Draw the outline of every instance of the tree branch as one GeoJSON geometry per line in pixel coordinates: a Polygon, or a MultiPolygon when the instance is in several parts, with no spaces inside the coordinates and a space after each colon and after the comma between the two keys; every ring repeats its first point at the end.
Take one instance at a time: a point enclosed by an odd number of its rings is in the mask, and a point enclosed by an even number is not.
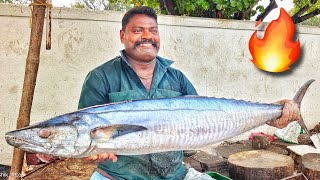
{"type": "Polygon", "coordinates": [[[167,12],[166,8],[165,7],[164,2],[163,1],[165,0],[159,0],[160,8],[161,11],[166,11],[167,12]]]}
{"type": "Polygon", "coordinates": [[[274,9],[278,7],[278,6],[275,0],[270,0],[270,2],[268,6],[266,7],[265,12],[257,16],[256,21],[259,21],[261,19],[262,22],[264,18],[274,9]]]}
{"type": "Polygon", "coordinates": [[[170,15],[181,15],[178,13],[179,12],[175,10],[176,5],[174,1],[172,0],[160,0],[160,5],[163,5],[165,9],[168,13],[170,15]]]}
{"type": "Polygon", "coordinates": [[[295,25],[296,24],[302,22],[306,20],[319,14],[320,14],[320,9],[317,9],[303,16],[299,17],[292,18],[292,19],[295,25]]]}
{"type": "Polygon", "coordinates": [[[108,10],[110,5],[110,2],[108,2],[104,0],[102,2],[101,0],[101,5],[102,5],[104,10],[108,10]]]}
{"type": "Polygon", "coordinates": [[[311,6],[315,4],[318,1],[316,0],[311,0],[311,4],[308,4],[301,8],[296,14],[291,17],[294,23],[296,24],[304,21],[319,14],[320,13],[320,9],[317,9],[303,16],[302,16],[305,12],[309,10],[311,6]]]}
{"type": "Polygon", "coordinates": [[[92,6],[91,1],[82,0],[83,3],[84,1],[85,6],[89,8],[90,9],[94,9],[94,6],[92,6]]]}
{"type": "Polygon", "coordinates": [[[247,8],[249,9],[245,12],[244,13],[242,20],[246,19],[246,17],[247,17],[249,13],[251,13],[252,10],[255,5],[257,5],[258,1],[255,2],[257,3],[253,3],[250,7],[251,8],[247,8]]]}
{"type": "Polygon", "coordinates": [[[291,17],[293,18],[298,18],[310,8],[310,4],[305,5],[303,8],[302,8],[295,14],[291,17]]]}

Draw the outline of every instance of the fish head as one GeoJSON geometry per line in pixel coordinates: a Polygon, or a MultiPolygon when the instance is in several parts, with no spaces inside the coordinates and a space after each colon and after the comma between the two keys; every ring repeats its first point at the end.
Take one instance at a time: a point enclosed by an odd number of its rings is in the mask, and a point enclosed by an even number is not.
{"type": "Polygon", "coordinates": [[[87,124],[83,119],[87,115],[72,114],[68,114],[53,118],[49,120],[24,128],[8,132],[4,135],[7,143],[24,151],[52,155],[58,157],[82,157],[88,149],[90,149],[91,142],[90,131],[87,124]]]}

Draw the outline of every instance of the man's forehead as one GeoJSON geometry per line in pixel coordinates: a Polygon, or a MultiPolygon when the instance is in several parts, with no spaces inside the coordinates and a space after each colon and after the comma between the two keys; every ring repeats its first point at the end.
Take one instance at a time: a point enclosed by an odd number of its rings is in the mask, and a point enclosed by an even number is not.
{"type": "Polygon", "coordinates": [[[157,24],[156,26],[140,25],[142,26],[138,25],[134,25],[129,28],[158,28],[157,24]]]}
{"type": "Polygon", "coordinates": [[[137,14],[135,15],[131,18],[129,20],[128,25],[140,27],[157,27],[158,25],[155,19],[152,17],[147,16],[143,14],[137,14]]]}

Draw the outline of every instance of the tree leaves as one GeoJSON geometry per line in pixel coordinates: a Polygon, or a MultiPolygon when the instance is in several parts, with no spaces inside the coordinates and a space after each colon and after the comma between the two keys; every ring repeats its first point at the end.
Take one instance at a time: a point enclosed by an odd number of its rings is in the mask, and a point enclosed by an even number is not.
{"type": "MultiPolygon", "coordinates": [[[[99,3],[103,8],[100,7],[100,9],[111,10],[120,10],[125,11],[130,8],[136,6],[148,6],[153,8],[159,13],[165,14],[180,15],[184,15],[198,17],[222,18],[227,19],[236,19],[249,20],[253,16],[257,14],[262,14],[266,10],[262,5],[256,6],[260,0],[168,0],[170,1],[165,0],[77,0],[78,2],[77,7],[84,7],[91,9],[96,7],[88,5],[99,3]],[[164,8],[164,1],[166,2],[167,7],[164,8]],[[160,2],[162,2],[162,10],[160,7],[160,2]]],[[[291,14],[294,14],[302,8],[309,4],[310,8],[304,14],[312,12],[320,8],[320,0],[294,0],[295,7],[291,14]],[[312,2],[316,4],[312,4],[312,2]]],[[[16,0],[0,0],[0,1],[18,1],[16,0]]]]}

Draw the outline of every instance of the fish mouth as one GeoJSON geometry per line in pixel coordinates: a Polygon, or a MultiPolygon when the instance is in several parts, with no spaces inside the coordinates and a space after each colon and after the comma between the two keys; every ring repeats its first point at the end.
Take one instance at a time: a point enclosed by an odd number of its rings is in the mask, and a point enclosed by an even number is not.
{"type": "Polygon", "coordinates": [[[5,136],[5,138],[8,144],[17,148],[30,152],[40,152],[42,153],[48,151],[48,148],[43,145],[44,144],[33,142],[31,142],[25,139],[19,138],[15,136],[11,135],[8,132],[5,136]]]}

